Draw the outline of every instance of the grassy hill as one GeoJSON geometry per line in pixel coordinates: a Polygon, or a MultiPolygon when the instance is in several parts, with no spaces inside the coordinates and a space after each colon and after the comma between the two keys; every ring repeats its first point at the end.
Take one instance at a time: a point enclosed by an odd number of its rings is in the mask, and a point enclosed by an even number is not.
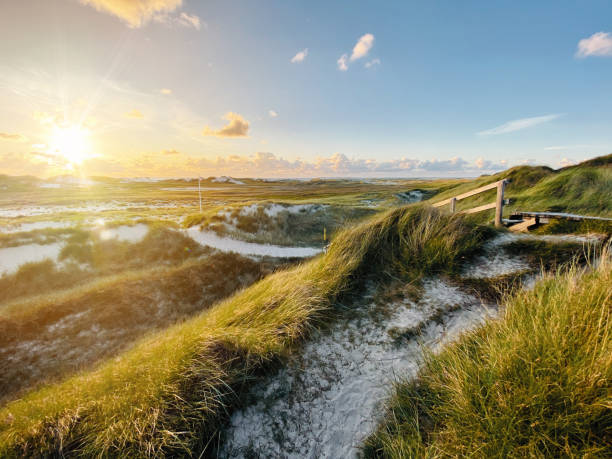
{"type": "MultiPolygon", "coordinates": [[[[541,166],[518,166],[490,176],[483,176],[469,182],[443,187],[437,195],[430,199],[431,202],[438,202],[453,196],[502,179],[510,180],[505,192],[505,197],[510,199],[510,205],[504,207],[504,217],[515,211],[544,211],[567,212],[597,216],[612,217],[612,154],[556,170],[541,166]]],[[[469,208],[495,201],[496,190],[492,190],[458,202],[457,210],[469,208]]],[[[494,215],[494,210],[483,212],[472,217],[482,222],[491,221],[494,215]]],[[[563,227],[562,230],[573,229],[586,230],[588,227],[574,228],[563,227]]],[[[589,223],[596,229],[597,224],[589,223]]]]}
{"type": "Polygon", "coordinates": [[[461,258],[476,252],[492,231],[469,223],[461,217],[446,215],[426,206],[410,206],[391,211],[339,234],[326,254],[296,268],[276,273],[186,322],[146,337],[130,350],[92,371],[87,371],[61,383],[42,388],[6,405],[0,412],[0,456],[19,456],[77,454],[88,456],[118,454],[132,456],[191,454],[210,448],[241,388],[265,368],[293,350],[313,329],[338,312],[335,308],[339,300],[360,291],[367,278],[376,278],[381,282],[391,277],[411,280],[431,272],[451,272],[458,269],[461,258]]]}
{"type": "Polygon", "coordinates": [[[610,403],[612,368],[612,261],[608,252],[596,269],[590,271],[574,268],[541,279],[533,290],[522,292],[507,300],[504,317],[462,337],[460,341],[447,347],[437,355],[429,354],[418,378],[398,383],[383,425],[366,443],[366,457],[609,457],[612,414],[610,403]]]}

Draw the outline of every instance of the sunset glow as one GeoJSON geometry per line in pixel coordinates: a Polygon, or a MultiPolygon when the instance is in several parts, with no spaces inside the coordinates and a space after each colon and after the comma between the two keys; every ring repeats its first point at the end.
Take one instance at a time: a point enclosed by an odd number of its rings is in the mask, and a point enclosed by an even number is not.
{"type": "Polygon", "coordinates": [[[601,5],[596,15],[590,9],[571,8],[551,22],[549,9],[541,4],[494,4],[483,11],[478,2],[459,6],[447,1],[432,7],[428,2],[392,2],[392,6],[350,2],[274,2],[266,6],[244,0],[229,5],[221,0],[32,0],[4,2],[0,19],[0,164],[2,173],[46,177],[73,172],[76,166],[82,176],[141,177],[229,176],[260,177],[473,177],[536,162],[558,167],[612,151],[611,114],[601,95],[611,92],[612,32],[608,23],[597,21],[612,14],[610,4],[601,5]],[[472,25],[472,18],[482,16],[482,21],[472,25]],[[545,32],[538,24],[551,23],[545,32]]]}
{"type": "Polygon", "coordinates": [[[49,154],[58,155],[67,161],[71,165],[79,165],[92,156],[90,139],[88,130],[75,125],[67,126],[54,126],[52,132],[49,142],[49,154]]]}

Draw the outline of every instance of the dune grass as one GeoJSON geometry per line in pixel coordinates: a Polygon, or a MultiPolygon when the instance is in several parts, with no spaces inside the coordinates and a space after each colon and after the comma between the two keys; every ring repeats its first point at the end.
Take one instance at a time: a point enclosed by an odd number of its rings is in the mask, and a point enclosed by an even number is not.
{"type": "Polygon", "coordinates": [[[398,383],[382,425],[367,441],[364,449],[366,457],[609,457],[612,438],[612,319],[612,260],[607,252],[596,269],[586,270],[575,266],[546,276],[530,291],[522,291],[507,300],[503,317],[463,337],[437,354],[427,354],[422,368],[416,379],[398,383]]]}
{"type": "MultiPolygon", "coordinates": [[[[567,212],[593,216],[612,217],[612,155],[607,155],[573,166],[556,170],[540,166],[518,166],[493,175],[480,177],[472,181],[440,187],[440,193],[431,198],[430,202],[437,202],[462,193],[502,179],[510,180],[506,188],[505,197],[510,199],[510,204],[504,207],[504,217],[508,216],[514,211],[538,211],[567,212]]],[[[587,221],[579,223],[560,221],[550,225],[543,225],[541,232],[577,232],[592,231],[609,233],[612,226],[609,222],[599,222],[587,221]]],[[[457,210],[467,209],[495,201],[496,190],[491,190],[458,202],[457,210]]],[[[481,223],[493,221],[494,210],[473,214],[470,219],[481,223]]]]}
{"type": "Polygon", "coordinates": [[[5,303],[29,296],[54,293],[62,289],[73,288],[100,277],[155,266],[178,265],[188,260],[210,253],[210,249],[202,246],[184,234],[169,229],[164,225],[152,225],[143,240],[135,243],[113,239],[104,240],[96,232],[80,230],[70,234],[59,255],[59,259],[62,263],[58,264],[49,259],[38,262],[26,263],[15,272],[0,276],[0,306],[5,303]]]}
{"type": "Polygon", "coordinates": [[[26,300],[9,303],[0,309],[0,360],[3,364],[0,374],[0,403],[15,397],[29,388],[72,374],[77,370],[86,368],[103,359],[115,355],[151,330],[161,329],[195,315],[218,301],[255,282],[269,273],[276,267],[276,263],[265,261],[257,262],[235,254],[215,253],[210,256],[188,261],[173,267],[158,266],[142,270],[128,271],[112,276],[108,276],[69,290],[31,297],[26,300]]]}
{"type": "Polygon", "coordinates": [[[468,224],[462,217],[445,215],[426,206],[410,206],[391,211],[338,235],[326,254],[295,268],[275,273],[249,288],[186,322],[145,338],[129,351],[91,371],[80,374],[61,383],[43,388],[5,406],[0,412],[0,456],[73,454],[87,456],[121,455],[126,456],[189,455],[212,454],[217,436],[243,386],[272,363],[292,351],[312,329],[334,314],[334,304],[359,291],[369,276],[415,278],[430,272],[451,272],[458,268],[463,258],[477,251],[493,230],[468,224]]]}

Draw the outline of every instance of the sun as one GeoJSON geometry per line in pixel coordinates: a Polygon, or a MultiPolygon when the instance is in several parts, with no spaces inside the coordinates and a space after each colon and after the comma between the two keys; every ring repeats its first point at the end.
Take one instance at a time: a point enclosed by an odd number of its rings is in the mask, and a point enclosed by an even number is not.
{"type": "Polygon", "coordinates": [[[54,126],[51,135],[49,142],[49,153],[56,155],[61,156],[71,165],[80,165],[83,161],[91,156],[91,146],[88,130],[77,125],[70,125],[66,126],[54,126]]]}

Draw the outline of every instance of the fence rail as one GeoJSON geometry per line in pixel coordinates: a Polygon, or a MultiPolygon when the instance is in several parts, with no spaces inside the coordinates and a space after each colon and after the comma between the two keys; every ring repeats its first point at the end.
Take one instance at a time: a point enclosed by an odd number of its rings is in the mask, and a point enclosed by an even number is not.
{"type": "Polygon", "coordinates": [[[456,213],[456,205],[457,201],[473,196],[492,189],[497,189],[497,194],[495,202],[460,211],[462,213],[471,214],[495,208],[496,209],[495,218],[495,225],[500,228],[503,224],[502,221],[504,201],[504,190],[508,180],[504,179],[484,186],[459,195],[450,198],[433,204],[434,207],[441,207],[448,204],[452,213],[456,213]]]}

